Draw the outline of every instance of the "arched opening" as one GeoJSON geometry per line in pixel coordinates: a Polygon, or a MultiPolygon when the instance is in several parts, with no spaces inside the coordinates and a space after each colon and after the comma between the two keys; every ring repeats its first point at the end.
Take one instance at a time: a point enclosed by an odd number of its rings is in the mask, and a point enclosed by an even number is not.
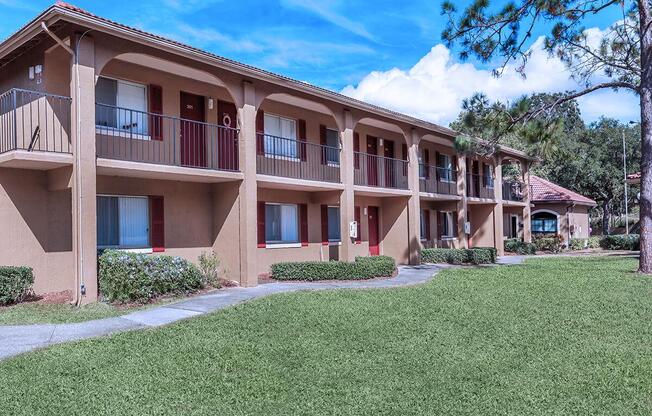
{"type": "Polygon", "coordinates": [[[95,98],[97,147],[98,157],[163,165],[231,171],[238,171],[238,137],[237,112],[233,94],[219,78],[205,71],[141,53],[126,53],[115,56],[99,69],[96,77],[95,98]]]}
{"type": "Polygon", "coordinates": [[[539,235],[550,236],[559,234],[559,214],[553,211],[545,210],[539,210],[532,213],[531,225],[532,233],[535,235],[539,235]]]}
{"type": "Polygon", "coordinates": [[[283,93],[273,93],[265,97],[258,107],[256,118],[257,148],[257,174],[286,177],[303,180],[336,183],[341,183],[340,166],[342,144],[340,135],[341,129],[337,119],[328,107],[318,102],[283,93]]]}

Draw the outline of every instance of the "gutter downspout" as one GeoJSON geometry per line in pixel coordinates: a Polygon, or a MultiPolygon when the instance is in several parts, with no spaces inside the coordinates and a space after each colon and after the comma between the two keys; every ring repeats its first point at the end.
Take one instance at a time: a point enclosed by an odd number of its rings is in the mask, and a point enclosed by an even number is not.
{"type": "MultiPolygon", "coordinates": [[[[79,83],[78,54],[80,42],[90,29],[83,33],[77,41],[74,51],[57,36],[49,30],[45,22],[41,21],[41,29],[47,34],[58,44],[71,55],[75,69],[75,96],[77,127],[76,125],[75,158],[76,165],[74,169],[75,173],[75,189],[74,196],[77,201],[77,223],[79,226],[81,219],[81,209],[80,211],[82,197],[79,191],[82,181],[80,165],[81,131],[81,122],[79,116],[81,111],[80,102],[81,93],[79,83]]],[[[77,306],[81,305],[82,296],[84,291],[83,273],[84,269],[83,256],[83,248],[80,233],[76,232],[77,251],[76,256],[80,261],[75,261],[77,272],[75,278],[75,288],[72,303],[77,306]]]]}

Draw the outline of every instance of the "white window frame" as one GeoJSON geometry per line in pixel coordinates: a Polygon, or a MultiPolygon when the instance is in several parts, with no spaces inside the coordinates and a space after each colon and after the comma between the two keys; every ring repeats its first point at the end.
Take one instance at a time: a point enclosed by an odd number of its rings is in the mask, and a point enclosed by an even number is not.
{"type": "MultiPolygon", "coordinates": [[[[101,135],[106,135],[109,131],[111,137],[117,137],[141,140],[151,140],[149,133],[150,127],[148,123],[147,128],[148,134],[136,133],[122,129],[118,127],[113,127],[96,125],[96,134],[101,135]]],[[[148,99],[149,89],[148,85],[137,82],[122,79],[103,75],[98,76],[98,78],[102,78],[120,83],[144,88],[144,106],[145,110],[133,110],[146,113],[149,122],[149,101],[148,99]]],[[[116,108],[121,109],[127,107],[121,107],[118,101],[119,95],[116,95],[116,108]]]]}
{"type": "MultiPolygon", "coordinates": [[[[332,208],[338,210],[338,227],[340,230],[340,238],[338,239],[331,239],[330,236],[328,237],[329,245],[336,245],[341,244],[342,239],[340,223],[341,221],[341,211],[340,206],[333,205],[329,205],[328,207],[327,205],[327,213],[328,215],[328,210],[332,208]]],[[[328,224],[330,225],[330,220],[328,224]]]]}
{"type": "Polygon", "coordinates": [[[442,229],[442,240],[448,240],[457,239],[456,235],[455,230],[453,230],[455,222],[454,220],[453,213],[452,211],[442,211],[446,218],[446,223],[447,227],[445,228],[449,228],[448,233],[452,232],[454,234],[445,234],[442,229]]]}
{"type": "MultiPolygon", "coordinates": [[[[294,138],[290,137],[277,136],[270,134],[265,130],[264,133],[263,140],[268,136],[271,138],[278,138],[290,141],[293,140],[295,143],[295,156],[272,153],[268,153],[269,147],[266,141],[264,145],[265,153],[265,157],[268,158],[283,160],[295,162],[300,162],[299,147],[299,141],[297,135],[297,120],[292,118],[286,117],[278,114],[265,112],[263,117],[275,117],[284,120],[292,122],[294,129],[294,138]]],[[[268,124],[266,121],[264,124],[265,129],[267,129],[268,124]]]]}
{"type": "Polygon", "coordinates": [[[453,174],[453,160],[451,155],[440,153],[439,156],[444,158],[447,162],[446,166],[439,167],[439,160],[436,161],[437,165],[437,168],[440,168],[448,171],[450,174],[451,179],[443,179],[440,174],[439,176],[440,178],[440,182],[447,183],[456,183],[454,182],[456,181],[452,180],[453,174]]]}
{"type": "MultiPolygon", "coordinates": [[[[97,249],[114,249],[131,252],[142,253],[150,253],[153,251],[151,245],[151,210],[149,196],[139,195],[128,195],[106,194],[97,194],[96,197],[117,198],[118,200],[122,198],[134,198],[147,200],[147,212],[148,222],[147,227],[148,231],[147,240],[147,244],[143,246],[123,246],[119,244],[117,245],[98,245],[97,249]]],[[[118,224],[118,233],[120,233],[120,222],[118,224]]],[[[118,221],[120,221],[120,214],[118,211],[118,221]]],[[[120,234],[118,236],[118,240],[120,240],[120,234]]]]}
{"type": "MultiPolygon", "coordinates": [[[[301,247],[301,239],[300,230],[301,226],[300,221],[300,209],[299,204],[293,203],[287,203],[265,202],[265,206],[271,205],[278,206],[294,206],[296,210],[297,241],[270,240],[267,239],[266,230],[265,233],[265,241],[266,247],[271,248],[288,248],[301,247]]],[[[267,217],[265,222],[267,225],[267,217]]]]}

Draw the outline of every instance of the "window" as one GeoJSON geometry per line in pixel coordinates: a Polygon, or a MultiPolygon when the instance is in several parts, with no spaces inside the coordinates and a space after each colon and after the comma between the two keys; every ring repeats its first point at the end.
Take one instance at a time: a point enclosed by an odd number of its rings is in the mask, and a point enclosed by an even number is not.
{"type": "Polygon", "coordinates": [[[96,99],[98,104],[96,114],[96,125],[141,135],[148,135],[147,93],[147,87],[144,85],[118,80],[111,79],[103,77],[99,77],[96,87],[96,99]]]}
{"type": "Polygon", "coordinates": [[[453,170],[452,160],[451,156],[443,154],[438,155],[437,165],[439,176],[441,181],[446,182],[453,182],[453,170]]]}
{"type": "Polygon", "coordinates": [[[428,167],[424,161],[425,159],[423,155],[424,150],[422,148],[422,151],[418,153],[419,173],[419,178],[421,179],[425,179],[426,177],[426,172],[428,168],[428,167]]]}
{"type": "Polygon", "coordinates": [[[328,164],[333,165],[339,165],[339,158],[340,160],[339,150],[340,144],[338,131],[330,129],[326,129],[326,145],[329,147],[325,150],[326,152],[326,160],[328,164]]]}
{"type": "Polygon", "coordinates": [[[421,210],[420,213],[420,236],[421,240],[427,240],[428,238],[427,225],[426,223],[427,219],[426,215],[427,215],[429,211],[425,210],[421,210]]]}
{"type": "Polygon", "coordinates": [[[441,225],[442,229],[441,233],[442,237],[450,238],[455,237],[456,233],[454,229],[454,220],[452,212],[442,212],[442,218],[441,225]]]}
{"type": "Polygon", "coordinates": [[[483,173],[484,183],[485,187],[489,188],[493,188],[494,186],[493,170],[493,166],[491,165],[483,164],[483,173]]]}
{"type": "Polygon", "coordinates": [[[558,230],[557,216],[551,213],[541,212],[532,215],[532,219],[531,224],[533,233],[550,234],[556,234],[558,230]]]}
{"type": "Polygon", "coordinates": [[[329,242],[340,242],[341,240],[340,215],[340,211],[339,207],[334,207],[328,206],[328,236],[329,242]]]}
{"type": "Polygon", "coordinates": [[[266,243],[289,244],[299,242],[298,206],[293,204],[265,204],[265,235],[266,243]]]}
{"type": "Polygon", "coordinates": [[[265,154],[275,156],[282,156],[292,158],[297,158],[296,128],[296,124],[295,120],[290,119],[270,114],[265,113],[264,117],[265,141],[265,154]]]}
{"type": "Polygon", "coordinates": [[[98,247],[137,248],[149,247],[149,202],[147,197],[97,196],[97,231],[98,247]]]}

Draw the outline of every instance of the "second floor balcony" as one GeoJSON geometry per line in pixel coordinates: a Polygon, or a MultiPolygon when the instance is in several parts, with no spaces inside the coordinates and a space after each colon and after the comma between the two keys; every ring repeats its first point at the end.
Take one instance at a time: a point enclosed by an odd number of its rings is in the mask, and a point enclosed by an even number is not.
{"type": "Polygon", "coordinates": [[[70,139],[71,113],[71,98],[42,92],[19,89],[12,89],[0,95],[0,154],[12,151],[39,152],[70,154],[72,150],[70,139]]]}
{"type": "Polygon", "coordinates": [[[183,167],[229,171],[239,171],[238,129],[202,122],[96,103],[96,138],[97,156],[101,158],[183,167]]]}
{"type": "Polygon", "coordinates": [[[448,195],[457,195],[457,172],[452,169],[440,167],[424,164],[420,164],[419,169],[419,182],[420,192],[448,195]]]}
{"type": "Polygon", "coordinates": [[[354,152],[354,184],[364,186],[376,187],[408,190],[408,161],[358,152],[354,152]]]}
{"type": "Polygon", "coordinates": [[[493,177],[486,175],[475,174],[471,173],[467,173],[466,187],[466,191],[467,197],[479,198],[488,199],[495,199],[494,185],[494,181],[493,177]]]}
{"type": "Polygon", "coordinates": [[[517,181],[504,181],[502,191],[502,199],[507,201],[511,201],[522,202],[524,199],[524,183],[517,181]]]}
{"type": "Polygon", "coordinates": [[[341,182],[340,175],[340,149],[328,146],[295,139],[275,136],[267,134],[257,134],[257,174],[284,177],[288,178],[337,183],[341,182]]]}

